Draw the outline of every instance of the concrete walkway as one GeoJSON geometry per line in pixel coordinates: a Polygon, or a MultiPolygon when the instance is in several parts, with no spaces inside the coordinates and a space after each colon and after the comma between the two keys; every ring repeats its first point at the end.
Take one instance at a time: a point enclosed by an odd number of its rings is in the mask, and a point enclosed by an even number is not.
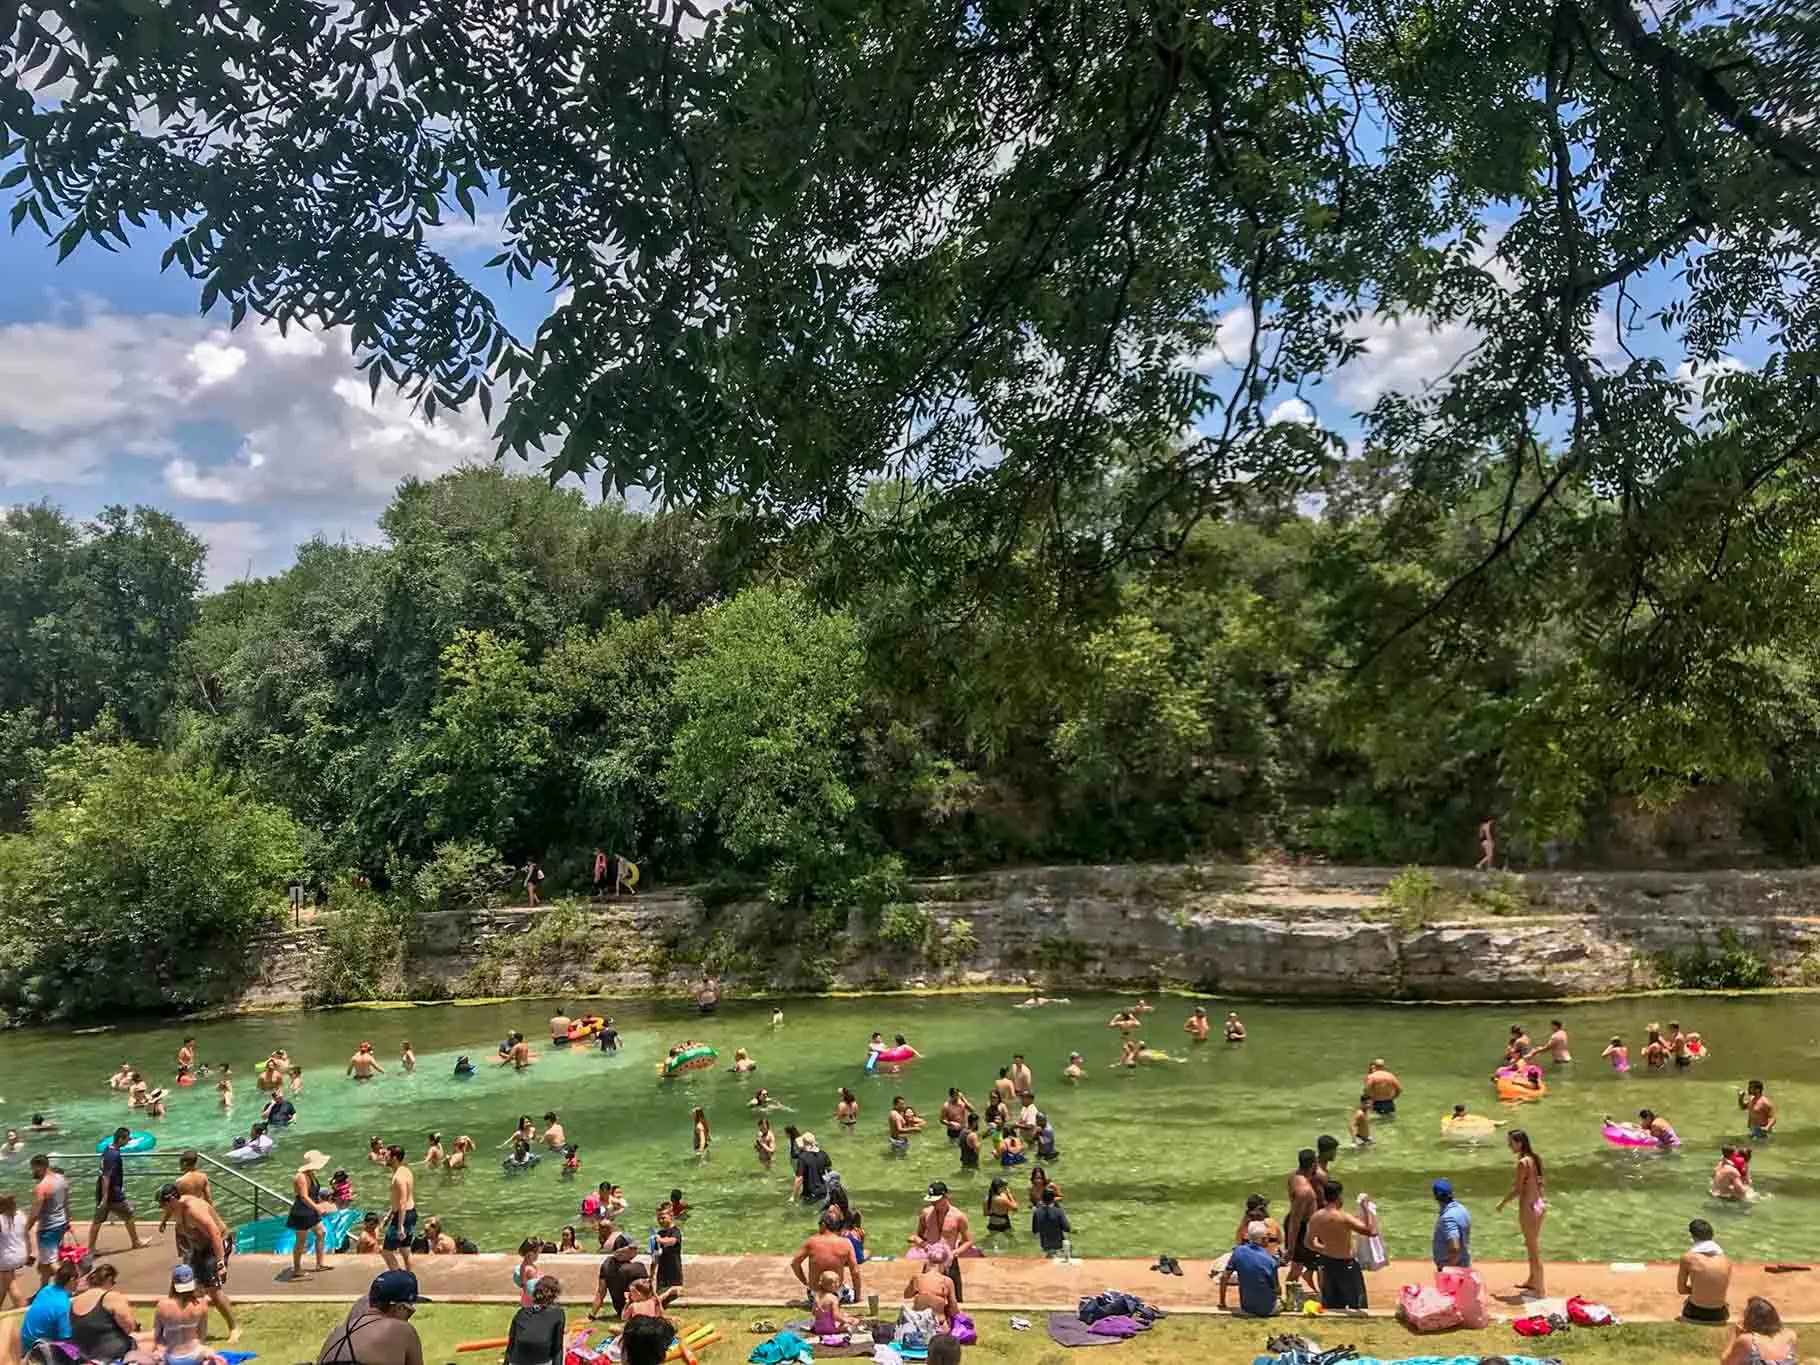
{"type": "MultiPolygon", "coordinates": [[[[1103,1259],[1064,1264],[1033,1257],[968,1258],[961,1263],[966,1303],[971,1307],[1039,1311],[1072,1308],[1081,1297],[1109,1287],[1134,1292],[1166,1309],[1184,1312],[1217,1312],[1217,1282],[1208,1276],[1209,1262],[1184,1262],[1182,1278],[1153,1272],[1142,1259],[1103,1259]]],[[[1552,1263],[1547,1270],[1552,1295],[1576,1294],[1606,1304],[1627,1321],[1671,1321],[1680,1311],[1672,1264],[1620,1269],[1604,1263],[1552,1263]]],[[[331,1256],[329,1270],[291,1282],[288,1257],[249,1255],[232,1259],[227,1289],[235,1301],[270,1299],[352,1301],[384,1266],[379,1256],[331,1256]]],[[[777,1309],[791,1298],[795,1281],[785,1257],[772,1255],[727,1256],[703,1255],[684,1259],[688,1302],[777,1309]]],[[[435,1298],[475,1302],[517,1302],[510,1276],[516,1257],[485,1253],[472,1256],[416,1257],[414,1263],[425,1292],[435,1298]]],[[[1730,1292],[1735,1311],[1751,1294],[1766,1297],[1790,1320],[1820,1321],[1820,1269],[1772,1275],[1762,1265],[1738,1266],[1730,1292]]],[[[135,1299],[151,1300],[165,1291],[174,1255],[167,1238],[155,1236],[141,1251],[125,1250],[118,1225],[104,1230],[102,1258],[119,1268],[122,1288],[135,1299]]],[[[1401,1261],[1368,1276],[1373,1314],[1392,1313],[1402,1284],[1432,1282],[1428,1263],[1401,1261]]],[[[599,1257],[546,1255],[539,1264],[563,1281],[568,1302],[584,1301],[592,1295],[599,1257]]],[[[896,1303],[912,1269],[908,1262],[871,1260],[863,1267],[864,1287],[887,1304],[896,1303]]],[[[1489,1262],[1479,1265],[1492,1294],[1504,1294],[1524,1273],[1521,1263],[1489,1262]]],[[[1497,1316],[1521,1317],[1523,1308],[1514,1301],[1493,1306],[1497,1316]]]]}

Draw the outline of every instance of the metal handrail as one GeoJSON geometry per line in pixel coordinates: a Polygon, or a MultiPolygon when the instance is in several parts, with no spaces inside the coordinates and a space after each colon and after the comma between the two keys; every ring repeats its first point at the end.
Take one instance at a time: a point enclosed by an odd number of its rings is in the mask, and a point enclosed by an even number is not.
{"type": "MultiPolygon", "coordinates": [[[[199,1164],[206,1167],[218,1197],[223,1194],[231,1196],[233,1201],[250,1209],[250,1221],[288,1210],[293,1201],[290,1196],[282,1194],[252,1177],[245,1170],[198,1151],[199,1164]]],[[[139,1166],[142,1174],[174,1178],[181,1173],[170,1152],[122,1152],[123,1157],[139,1166]]],[[[99,1174],[100,1154],[93,1152],[69,1153],[50,1152],[46,1154],[53,1163],[81,1164],[89,1168],[76,1170],[77,1175],[99,1174]]],[[[61,1166],[66,1177],[73,1173],[61,1166]]]]}

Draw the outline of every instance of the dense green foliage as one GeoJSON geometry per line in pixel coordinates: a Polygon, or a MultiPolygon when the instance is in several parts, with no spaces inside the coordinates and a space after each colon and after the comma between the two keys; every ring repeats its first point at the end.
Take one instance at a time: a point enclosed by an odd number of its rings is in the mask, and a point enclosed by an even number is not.
{"type": "MultiPolygon", "coordinates": [[[[405,974],[418,912],[521,902],[521,866],[539,860],[547,896],[588,888],[596,848],[636,859],[650,887],[698,882],[704,904],[765,893],[753,931],[767,949],[830,943],[858,916],[880,942],[938,961],[965,956],[967,931],[944,938],[905,894],[905,876],[1030,860],[1127,860],[1276,853],[1370,862],[1464,863],[1477,856],[1476,820],[1499,816],[1506,857],[1538,861],[1543,839],[1584,860],[1624,856],[1618,824],[1714,796],[1770,848],[1808,855],[1820,812],[1813,678],[1820,602],[1768,582],[1729,626],[1736,649],[1669,693],[1626,694],[1633,681],[1596,627],[1509,602],[1453,633],[1446,653],[1415,637],[1360,671],[1377,617],[1447,576],[1472,549],[1475,521],[1428,515],[1419,556],[1405,549],[1416,508],[1347,511],[1339,494],[1321,517],[1267,504],[1189,529],[1178,553],[1086,592],[1064,591],[1034,558],[1014,563],[991,595],[958,603],[906,576],[859,583],[842,598],[813,547],[787,540],[762,555],[727,523],[633,513],[496,471],[466,471],[400,489],[375,549],[309,544],[284,575],[170,603],[167,617],[195,622],[147,684],[156,748],[133,744],[106,712],[64,745],[34,720],[13,779],[27,808],[0,861],[0,1004],[23,1014],[55,1011],[77,996],[138,1007],[219,997],[294,873],[340,911],[309,991],[317,1001],[429,992],[405,974]]],[[[473,989],[520,977],[557,980],[562,961],[618,963],[624,951],[579,920],[551,923],[552,942],[481,962],[473,989]]],[[[1460,900],[1496,914],[1522,910],[1522,895],[1500,880],[1452,881],[1415,868],[1396,879],[1391,912],[1418,923],[1460,900]]],[[[57,696],[100,694],[120,651],[104,630],[57,696]]],[[[42,510],[13,529],[58,538],[61,520],[42,510]]],[[[153,546],[188,540],[145,512],[153,546]]]]}
{"type": "Polygon", "coordinates": [[[0,838],[0,1009],[28,1016],[106,1017],[117,1011],[199,1007],[232,999],[244,985],[257,932],[274,921],[284,881],[303,870],[301,831],[284,811],[238,794],[212,773],[139,746],[83,737],[58,750],[45,768],[25,832],[0,838]]]}

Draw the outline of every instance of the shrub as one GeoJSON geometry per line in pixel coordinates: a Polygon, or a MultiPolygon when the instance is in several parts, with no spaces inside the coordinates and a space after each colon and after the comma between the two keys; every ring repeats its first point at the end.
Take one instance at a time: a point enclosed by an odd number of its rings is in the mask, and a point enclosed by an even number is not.
{"type": "Polygon", "coordinates": [[[356,1001],[396,999],[405,993],[405,973],[412,922],[411,910],[398,902],[345,885],[336,888],[330,902],[335,907],[325,918],[321,947],[312,960],[303,993],[305,1004],[316,1006],[344,1004],[356,1001]]]}
{"type": "Polygon", "coordinates": [[[1771,984],[1772,974],[1768,963],[1743,945],[1731,929],[1723,929],[1718,935],[1716,944],[1701,943],[1662,950],[1654,955],[1653,962],[1658,976],[1664,985],[1682,989],[1737,990],[1760,988],[1771,984]]]}
{"type": "Polygon", "coordinates": [[[514,878],[513,870],[505,865],[494,848],[478,841],[453,840],[438,845],[431,859],[416,869],[408,879],[409,893],[419,909],[496,908],[506,903],[514,878]]]}
{"type": "Polygon", "coordinates": [[[1407,867],[1395,874],[1388,883],[1383,894],[1384,905],[1399,927],[1406,929],[1422,928],[1432,922],[1445,906],[1447,899],[1446,891],[1436,874],[1429,869],[1418,867],[1407,867]]]}
{"type": "Polygon", "coordinates": [[[1527,884],[1516,874],[1504,871],[1488,873],[1483,880],[1468,888],[1466,899],[1474,908],[1494,916],[1519,916],[1529,913],[1533,908],[1527,884]]]}
{"type": "Polygon", "coordinates": [[[963,918],[956,918],[946,922],[930,946],[929,955],[932,964],[939,967],[957,965],[971,959],[978,951],[979,945],[970,920],[963,918]]]}
{"type": "Polygon", "coordinates": [[[892,904],[885,907],[880,919],[878,932],[880,940],[889,946],[905,951],[920,951],[929,939],[933,926],[933,917],[929,912],[911,904],[892,904]]]}

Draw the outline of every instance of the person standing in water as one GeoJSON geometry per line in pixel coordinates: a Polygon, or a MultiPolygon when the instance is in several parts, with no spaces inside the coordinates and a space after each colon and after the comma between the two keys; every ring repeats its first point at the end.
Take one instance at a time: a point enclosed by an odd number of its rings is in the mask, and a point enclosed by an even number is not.
{"type": "Polygon", "coordinates": [[[1401,1094],[1402,1087],[1396,1075],[1391,1072],[1382,1058],[1374,1059],[1364,1078],[1362,1089],[1371,1102],[1373,1113],[1379,1117],[1392,1117],[1396,1111],[1396,1100],[1401,1094]]]}
{"type": "Polygon", "coordinates": [[[554,1013],[548,1021],[549,1036],[553,1044],[566,1044],[569,1040],[569,1031],[573,1025],[573,1021],[562,1004],[558,1004],[554,1013]]]}
{"type": "Polygon", "coordinates": [[[1558,1066],[1571,1063],[1568,1034],[1562,1021],[1556,1018],[1550,1021],[1551,1032],[1544,1045],[1550,1055],[1553,1064],[1558,1066]]]}
{"type": "Polygon", "coordinates": [[[692,1135],[693,1153],[698,1160],[706,1160],[711,1144],[711,1134],[710,1127],[703,1108],[697,1106],[692,1113],[692,1135]]]}
{"type": "Polygon", "coordinates": [[[1184,1025],[1184,1031],[1190,1036],[1192,1044],[1197,1045],[1203,1044],[1208,1040],[1211,1025],[1205,1007],[1198,1005],[1184,1025]]]}
{"type": "Polygon", "coordinates": [[[1623,1042],[1621,1036],[1614,1035],[1600,1056],[1609,1059],[1614,1073],[1618,1075],[1627,1075],[1630,1069],[1629,1049],[1623,1042]]]}
{"type": "Polygon", "coordinates": [[[1229,1012],[1223,1027],[1224,1036],[1226,1043],[1241,1043],[1246,1040],[1246,1029],[1237,1012],[1229,1012]]]}
{"type": "Polygon", "coordinates": [[[385,1073],[384,1068],[378,1064],[369,1041],[363,1041],[349,1060],[346,1070],[346,1074],[358,1081],[366,1081],[385,1073]]]}
{"type": "Polygon", "coordinates": [[[1359,1098],[1358,1105],[1349,1120],[1348,1131],[1355,1149],[1372,1146],[1371,1125],[1370,1096],[1362,1094],[1359,1098]]]}
{"type": "Polygon", "coordinates": [[[1768,1140],[1773,1134],[1777,1119],[1776,1105],[1764,1093],[1764,1081],[1756,1079],[1749,1081],[1746,1089],[1737,1092],[1738,1107],[1744,1111],[1751,1139],[1755,1141],[1768,1140]]]}
{"type": "Polygon", "coordinates": [[[1527,1131],[1514,1128],[1507,1136],[1508,1147],[1517,1157],[1515,1175],[1511,1189],[1496,1207],[1499,1213],[1514,1200],[1517,1204],[1519,1224],[1528,1257],[1527,1277],[1516,1288],[1516,1293],[1542,1297],[1545,1293],[1545,1273],[1540,1247],[1540,1233],[1547,1209],[1542,1158],[1534,1151],[1527,1131]]]}

